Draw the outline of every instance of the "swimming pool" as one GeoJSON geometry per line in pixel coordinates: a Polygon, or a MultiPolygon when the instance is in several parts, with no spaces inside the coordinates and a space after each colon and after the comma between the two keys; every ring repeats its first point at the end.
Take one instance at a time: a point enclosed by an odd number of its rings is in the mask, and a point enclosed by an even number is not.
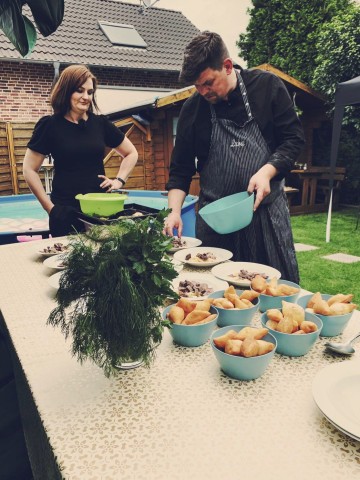
{"type": "Polygon", "coordinates": [[[39,203],[33,194],[23,194],[25,195],[0,196],[0,244],[14,243],[18,241],[17,236],[41,235],[46,239],[49,234],[49,227],[48,216],[39,203]]]}
{"type": "MultiPolygon", "coordinates": [[[[19,236],[41,235],[47,239],[49,235],[49,229],[48,216],[39,203],[33,194],[21,194],[23,195],[0,196],[0,245],[17,242],[19,236]]],[[[167,207],[167,192],[161,191],[139,190],[126,191],[128,198],[124,204],[131,203],[160,210],[167,207]]],[[[184,202],[181,213],[184,225],[183,232],[183,236],[195,237],[195,206],[198,200],[198,196],[187,195],[184,202]]]]}

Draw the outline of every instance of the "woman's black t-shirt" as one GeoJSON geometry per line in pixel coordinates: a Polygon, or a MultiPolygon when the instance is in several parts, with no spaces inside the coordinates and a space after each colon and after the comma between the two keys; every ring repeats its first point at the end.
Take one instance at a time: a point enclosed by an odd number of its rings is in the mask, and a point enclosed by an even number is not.
{"type": "Polygon", "coordinates": [[[124,134],[104,116],[89,112],[87,121],[78,124],[70,122],[60,115],[45,116],[39,120],[34,129],[32,137],[27,145],[28,148],[42,154],[52,156],[55,170],[52,188],[51,198],[53,202],[65,205],[74,205],[74,195],[104,191],[100,187],[101,180],[97,175],[104,175],[103,159],[106,147],[114,148],[120,145],[124,139],[124,134]]]}

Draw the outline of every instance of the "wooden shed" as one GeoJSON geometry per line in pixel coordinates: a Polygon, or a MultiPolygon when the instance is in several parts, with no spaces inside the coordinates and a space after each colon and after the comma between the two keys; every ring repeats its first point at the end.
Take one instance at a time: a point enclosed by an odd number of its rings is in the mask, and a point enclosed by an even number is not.
{"type": "MultiPolygon", "coordinates": [[[[164,190],[168,178],[171,155],[175,139],[177,122],[182,105],[196,90],[192,86],[155,96],[149,91],[149,99],[138,103],[124,109],[108,113],[109,119],[122,129],[135,145],[139,153],[139,161],[126,185],[126,189],[164,190]]],[[[319,200],[319,193],[317,189],[319,170],[326,174],[326,168],[313,163],[314,133],[325,123],[329,123],[326,113],[324,98],[309,87],[269,65],[265,64],[257,67],[271,72],[279,76],[284,82],[298,109],[306,137],[306,146],[298,161],[298,165],[287,179],[295,194],[291,196],[291,213],[299,213],[326,210],[326,185],[322,184],[321,192],[325,193],[319,200]],[[306,165],[306,175],[302,174],[306,165]]],[[[28,139],[31,134],[34,124],[29,122],[25,124],[17,123],[0,123],[0,194],[29,193],[22,175],[22,161],[28,139]]],[[[104,159],[106,175],[113,178],[117,171],[120,159],[115,151],[107,151],[104,159]]],[[[189,194],[199,195],[199,177],[194,175],[189,194]]],[[[344,174],[340,172],[339,181],[344,174]]]]}
{"type": "MultiPolygon", "coordinates": [[[[109,118],[117,125],[130,125],[135,128],[129,134],[129,138],[133,141],[133,135],[138,134],[138,128],[143,127],[143,140],[148,146],[143,156],[146,168],[146,189],[164,189],[168,176],[171,154],[175,140],[177,120],[183,103],[196,89],[192,86],[149,99],[149,101],[134,105],[126,109],[108,114],[109,118]]],[[[317,172],[324,167],[313,164],[314,133],[330,120],[326,115],[325,100],[323,96],[306,85],[281,71],[268,64],[264,64],[254,68],[270,71],[281,78],[293,99],[300,116],[305,133],[306,145],[298,160],[294,170],[288,180],[290,188],[294,183],[294,194],[291,198],[291,213],[303,213],[309,211],[309,206],[313,197],[317,199],[316,184],[314,190],[305,186],[305,192],[303,188],[304,177],[296,172],[305,168],[309,171],[306,178],[310,178],[313,170],[317,172]]],[[[189,193],[199,195],[199,182],[198,175],[194,175],[189,193]]],[[[315,211],[326,210],[326,196],[322,197],[320,207],[315,207],[315,211]]],[[[310,185],[314,186],[315,182],[311,180],[310,185]]],[[[132,185],[133,179],[128,185],[132,185]]],[[[311,204],[315,204],[315,199],[311,204]]]]}

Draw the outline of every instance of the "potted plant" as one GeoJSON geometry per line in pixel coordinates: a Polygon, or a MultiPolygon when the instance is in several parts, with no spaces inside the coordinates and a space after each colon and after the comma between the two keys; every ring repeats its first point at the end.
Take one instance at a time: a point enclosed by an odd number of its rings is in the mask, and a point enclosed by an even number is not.
{"type": "Polygon", "coordinates": [[[66,267],[60,279],[60,284],[56,297],[57,307],[52,310],[48,319],[48,324],[59,326],[66,337],[72,336],[72,353],[81,362],[88,358],[102,368],[106,376],[113,374],[120,363],[138,360],[149,366],[154,357],[156,347],[160,344],[165,324],[161,315],[160,308],[168,298],[177,298],[171,287],[171,281],[177,276],[167,252],[171,247],[171,240],[162,233],[164,219],[169,211],[163,210],[154,218],[148,217],[142,220],[125,219],[115,224],[94,226],[84,235],[71,236],[69,253],[66,258],[66,267]]]}

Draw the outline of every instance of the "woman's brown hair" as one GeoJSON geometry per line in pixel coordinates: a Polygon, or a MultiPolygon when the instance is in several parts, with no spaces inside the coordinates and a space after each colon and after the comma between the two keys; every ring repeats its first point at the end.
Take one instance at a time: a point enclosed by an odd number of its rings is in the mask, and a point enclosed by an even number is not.
{"type": "Polygon", "coordinates": [[[92,79],[93,83],[94,94],[89,109],[92,113],[94,106],[97,111],[98,107],[96,101],[95,94],[97,86],[97,81],[95,77],[85,65],[71,65],[63,70],[59,78],[55,84],[50,97],[50,102],[55,114],[60,114],[65,115],[70,109],[70,98],[73,93],[90,78],[92,79]]]}

